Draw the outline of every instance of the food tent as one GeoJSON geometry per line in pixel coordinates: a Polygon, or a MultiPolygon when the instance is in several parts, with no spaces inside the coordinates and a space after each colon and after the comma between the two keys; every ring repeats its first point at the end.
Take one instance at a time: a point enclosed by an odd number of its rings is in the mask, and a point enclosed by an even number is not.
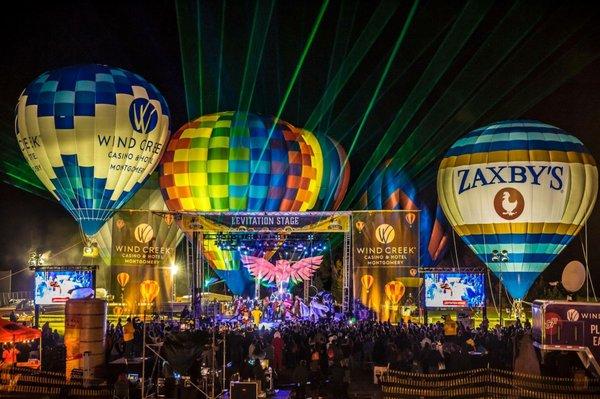
{"type": "Polygon", "coordinates": [[[37,329],[27,327],[20,324],[3,319],[0,319],[0,344],[11,343],[16,343],[28,341],[38,339],[41,337],[41,331],[37,329]]]}

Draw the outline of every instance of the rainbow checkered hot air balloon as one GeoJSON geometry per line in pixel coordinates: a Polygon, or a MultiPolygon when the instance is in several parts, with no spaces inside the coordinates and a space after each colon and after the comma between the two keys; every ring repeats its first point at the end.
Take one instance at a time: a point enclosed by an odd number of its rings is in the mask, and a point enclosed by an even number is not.
{"type": "MultiPolygon", "coordinates": [[[[344,150],[333,140],[296,127],[284,121],[243,112],[223,112],[203,116],[184,125],[173,135],[159,167],[161,188],[167,207],[172,211],[234,211],[257,212],[297,211],[327,209],[335,209],[344,197],[349,179],[349,171],[344,150]]],[[[220,277],[225,279],[234,293],[247,290],[252,279],[245,269],[240,267],[240,254],[236,250],[228,251],[218,248],[213,240],[205,240],[203,245],[207,258],[220,277]]]]}
{"type": "Polygon", "coordinates": [[[127,201],[143,183],[159,162],[169,136],[169,111],[166,101],[156,88],[138,75],[119,68],[114,68],[102,65],[89,64],[68,67],[44,73],[34,80],[21,94],[16,109],[15,129],[18,143],[27,161],[44,185],[80,224],[84,233],[89,236],[95,234],[111,215],[127,201]]]}
{"type": "Polygon", "coordinates": [[[439,201],[450,223],[465,242],[501,280],[513,298],[522,300],[537,277],[577,234],[590,215],[596,201],[598,186],[598,171],[592,155],[577,138],[556,127],[538,121],[510,120],[492,124],[473,131],[457,141],[447,152],[439,168],[437,182],[439,201]]]}
{"type": "MultiPolygon", "coordinates": [[[[376,172],[373,179],[358,202],[362,209],[395,210],[420,210],[419,230],[420,252],[421,265],[428,267],[436,266],[443,258],[446,252],[451,230],[439,205],[426,203],[407,174],[402,171],[391,168],[391,160],[386,160],[376,172]]],[[[407,214],[412,221],[415,215],[407,214]]]]}

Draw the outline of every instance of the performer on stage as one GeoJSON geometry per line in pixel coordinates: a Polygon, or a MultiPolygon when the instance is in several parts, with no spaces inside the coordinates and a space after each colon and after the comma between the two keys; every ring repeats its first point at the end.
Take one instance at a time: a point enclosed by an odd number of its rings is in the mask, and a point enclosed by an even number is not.
{"type": "Polygon", "coordinates": [[[251,313],[253,320],[255,326],[259,326],[263,313],[259,308],[257,304],[251,313]]]}

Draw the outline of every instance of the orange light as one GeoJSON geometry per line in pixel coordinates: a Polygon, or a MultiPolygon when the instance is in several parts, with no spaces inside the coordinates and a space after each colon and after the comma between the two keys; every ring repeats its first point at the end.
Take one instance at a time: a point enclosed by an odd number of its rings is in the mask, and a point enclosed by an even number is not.
{"type": "Polygon", "coordinates": [[[130,279],[130,277],[128,273],[122,272],[116,275],[118,284],[123,288],[126,286],[130,279]]]}
{"type": "Polygon", "coordinates": [[[140,285],[140,292],[145,303],[149,303],[153,301],[159,293],[160,289],[158,283],[154,280],[144,280],[140,285]]]}
{"type": "Polygon", "coordinates": [[[361,277],[361,282],[364,288],[368,291],[373,284],[374,280],[374,278],[372,275],[366,274],[361,277]]]}
{"type": "Polygon", "coordinates": [[[398,303],[403,296],[405,292],[405,287],[403,283],[399,281],[390,281],[385,286],[385,293],[387,297],[394,305],[398,304],[398,303]]]}

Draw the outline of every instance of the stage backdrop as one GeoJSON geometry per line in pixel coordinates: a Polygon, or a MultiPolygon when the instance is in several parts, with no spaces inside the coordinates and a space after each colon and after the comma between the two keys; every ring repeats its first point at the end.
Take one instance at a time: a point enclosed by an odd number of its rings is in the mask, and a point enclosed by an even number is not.
{"type": "Polygon", "coordinates": [[[380,321],[397,322],[409,310],[413,310],[418,305],[420,280],[418,275],[419,259],[419,211],[382,211],[361,211],[353,212],[352,218],[353,226],[352,230],[353,248],[353,291],[355,299],[360,299],[361,303],[376,312],[380,321]]]}
{"type": "Polygon", "coordinates": [[[171,301],[173,280],[170,267],[175,259],[178,228],[172,217],[149,211],[145,212],[118,211],[113,218],[111,256],[111,292],[115,297],[115,301],[120,302],[121,298],[133,311],[137,311],[137,304],[141,302],[140,285],[144,280],[152,280],[158,282],[159,292],[156,300],[158,305],[171,301]]]}

